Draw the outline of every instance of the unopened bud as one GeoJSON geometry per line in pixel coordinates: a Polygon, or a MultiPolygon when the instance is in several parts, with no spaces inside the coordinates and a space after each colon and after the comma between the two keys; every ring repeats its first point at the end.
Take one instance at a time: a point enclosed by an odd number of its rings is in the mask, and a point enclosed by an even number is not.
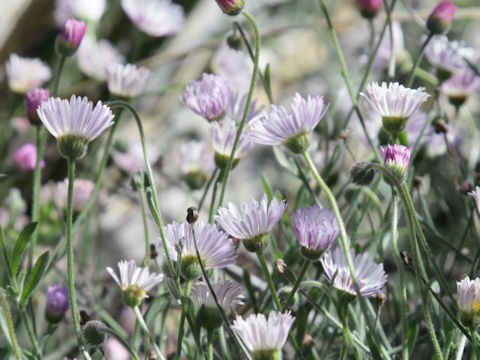
{"type": "Polygon", "coordinates": [[[197,209],[194,207],[189,207],[187,210],[187,214],[186,221],[190,224],[194,224],[198,219],[199,215],[197,209]]]}
{"type": "Polygon", "coordinates": [[[82,331],[83,336],[88,345],[93,346],[97,346],[103,343],[105,338],[105,334],[97,329],[106,326],[103,322],[97,320],[93,320],[88,322],[83,326],[82,331]]]}
{"type": "Polygon", "coordinates": [[[157,250],[155,245],[154,244],[150,244],[150,257],[151,259],[155,259],[159,254],[157,250]]]}
{"type": "Polygon", "coordinates": [[[373,169],[368,166],[371,165],[367,162],[358,162],[351,168],[350,173],[350,177],[353,182],[358,185],[362,186],[369,185],[372,181],[374,177],[375,173],[373,169]]]}
{"type": "Polygon", "coordinates": [[[427,20],[427,27],[429,31],[433,34],[441,34],[447,32],[449,29],[455,13],[457,8],[452,2],[446,0],[438,3],[432,12],[427,20]]]}
{"type": "Polygon", "coordinates": [[[439,117],[437,117],[433,122],[432,124],[434,128],[436,134],[443,134],[448,132],[448,125],[443,118],[439,117]]]}
{"type": "Polygon", "coordinates": [[[315,342],[313,338],[310,334],[306,333],[304,336],[302,343],[302,347],[304,350],[308,350],[312,348],[314,346],[315,342]]]}
{"type": "Polygon", "coordinates": [[[283,259],[279,259],[275,261],[275,269],[278,276],[282,276],[286,271],[288,267],[287,266],[283,259]]]}
{"type": "Polygon", "coordinates": [[[386,301],[386,297],[384,293],[382,292],[378,292],[375,297],[375,304],[377,308],[377,309],[381,309],[384,305],[386,301]]]}
{"type": "Polygon", "coordinates": [[[359,9],[362,16],[367,19],[371,19],[375,17],[378,13],[382,6],[383,1],[381,0],[357,0],[357,5],[359,9]]]}

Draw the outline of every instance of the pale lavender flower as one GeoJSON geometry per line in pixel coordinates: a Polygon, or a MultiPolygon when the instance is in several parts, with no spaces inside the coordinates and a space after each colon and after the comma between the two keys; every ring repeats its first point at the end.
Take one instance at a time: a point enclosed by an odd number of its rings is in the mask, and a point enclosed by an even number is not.
{"type": "Polygon", "coordinates": [[[179,5],[173,3],[169,0],[122,0],[121,5],[126,14],[133,23],[142,31],[154,37],[161,37],[173,35],[179,32],[184,27],[185,19],[183,8],[179,5]]]}
{"type": "Polygon", "coordinates": [[[380,146],[380,152],[384,160],[385,167],[395,176],[400,183],[405,181],[408,170],[410,159],[410,155],[411,151],[408,147],[401,145],[398,144],[394,145],[380,146]]]}
{"type": "Polygon", "coordinates": [[[211,62],[211,66],[214,72],[222,76],[227,80],[231,87],[243,93],[248,92],[253,68],[252,62],[245,52],[233,49],[225,43],[222,43],[213,56],[211,62]]]}
{"type": "Polygon", "coordinates": [[[97,42],[93,39],[87,36],[83,40],[78,50],[78,65],[81,71],[88,76],[99,81],[105,81],[107,77],[106,69],[117,63],[125,63],[125,58],[107,39],[102,39],[97,42]]]}
{"type": "MultiPolygon", "coordinates": [[[[387,281],[387,277],[382,264],[375,263],[369,256],[367,252],[356,255],[352,248],[350,252],[353,259],[353,263],[356,277],[359,287],[361,296],[366,297],[374,297],[382,288],[387,281]]],[[[337,289],[352,295],[356,295],[356,291],[353,283],[344,252],[339,246],[326,252],[320,260],[327,278],[330,280],[335,276],[333,286],[337,289]]]]}
{"type": "Polygon", "coordinates": [[[242,0],[216,0],[216,1],[218,5],[225,14],[233,16],[238,14],[243,10],[244,6],[244,1],[242,0]]]}
{"type": "Polygon", "coordinates": [[[38,116],[37,110],[40,105],[45,101],[47,101],[50,97],[50,93],[48,89],[40,88],[29,90],[26,94],[26,112],[29,120],[32,124],[40,126],[41,122],[38,116]]]}
{"type": "Polygon", "coordinates": [[[450,103],[458,107],[464,104],[468,97],[472,94],[480,89],[480,79],[470,68],[466,68],[457,70],[450,78],[441,83],[441,92],[445,94],[449,98],[450,103]]]}
{"type": "Polygon", "coordinates": [[[267,196],[265,193],[261,199],[260,203],[251,196],[247,203],[242,203],[240,207],[230,202],[226,207],[218,208],[218,215],[214,216],[215,221],[230,235],[241,240],[248,251],[255,252],[261,251],[267,246],[267,235],[278,222],[281,218],[286,208],[285,202],[274,197],[269,204],[267,196]]]}
{"type": "Polygon", "coordinates": [[[238,316],[231,327],[241,338],[248,349],[252,352],[255,359],[262,359],[266,358],[271,359],[281,359],[281,350],[285,344],[291,327],[295,320],[290,311],[283,313],[272,311],[267,318],[262,314],[253,314],[249,316],[244,320],[241,316],[238,316]],[[262,355],[267,357],[260,357],[262,355]]]}
{"type": "Polygon", "coordinates": [[[476,186],[474,190],[468,193],[468,195],[472,196],[475,201],[476,208],[478,213],[480,214],[480,186],[476,186]]]}
{"type": "MultiPolygon", "coordinates": [[[[245,298],[243,294],[243,288],[237,283],[231,280],[227,280],[223,282],[211,283],[219,304],[226,312],[235,305],[242,305],[245,298]]],[[[203,282],[197,282],[192,286],[191,295],[191,299],[194,306],[197,310],[202,306],[217,309],[217,307],[214,299],[207,284],[203,282]]]]}
{"type": "MultiPolygon", "coordinates": [[[[80,212],[85,206],[92,196],[95,185],[92,181],[85,179],[77,178],[74,180],[73,191],[73,208],[76,213],[80,212]]],[[[63,179],[65,180],[56,184],[55,192],[50,195],[53,195],[53,199],[57,208],[64,210],[66,209],[67,200],[68,194],[68,179],[63,179]]]]}
{"type": "Polygon", "coordinates": [[[229,105],[231,97],[231,89],[226,79],[223,76],[204,73],[200,81],[193,81],[186,86],[186,93],[182,96],[183,101],[187,107],[197,114],[205,118],[209,121],[213,121],[223,118],[229,105]]]}
{"type": "Polygon", "coordinates": [[[190,279],[198,277],[201,273],[201,269],[199,265],[195,245],[196,241],[198,251],[203,265],[205,269],[220,269],[236,262],[236,258],[235,249],[232,242],[226,233],[219,231],[215,225],[196,221],[193,226],[193,232],[190,224],[186,222],[180,224],[175,222],[167,225],[164,229],[169,254],[173,261],[178,261],[178,251],[181,247],[181,268],[183,275],[190,279]]]}
{"type": "Polygon", "coordinates": [[[212,151],[206,147],[205,142],[193,140],[180,145],[179,150],[181,169],[181,171],[185,177],[185,180],[191,189],[195,190],[201,188],[215,168],[214,155],[212,151]]]}
{"type": "MultiPolygon", "coordinates": [[[[13,156],[15,162],[18,167],[23,170],[28,171],[34,171],[36,163],[37,155],[37,148],[34,144],[30,143],[26,143],[16,150],[13,156]]],[[[41,168],[45,167],[45,163],[42,159],[40,163],[41,168]]]]}
{"type": "Polygon", "coordinates": [[[105,341],[103,345],[103,348],[105,352],[105,354],[108,359],[115,360],[127,360],[131,359],[129,351],[124,347],[124,345],[115,338],[113,337],[108,337],[105,341]]]}
{"type": "Polygon", "coordinates": [[[64,287],[58,284],[52,286],[48,286],[47,291],[47,300],[45,312],[45,316],[49,322],[56,323],[60,321],[68,310],[69,308],[69,294],[68,290],[64,287]]]}
{"type": "Polygon", "coordinates": [[[69,18],[75,18],[83,20],[87,22],[97,22],[102,17],[106,10],[107,6],[107,0],[56,0],[55,4],[54,17],[55,23],[61,28],[69,18]]]}
{"type": "Polygon", "coordinates": [[[408,119],[427,99],[429,95],[423,87],[416,89],[407,88],[397,82],[393,83],[388,83],[383,82],[381,86],[377,82],[372,82],[366,86],[366,93],[360,93],[375,111],[382,116],[383,124],[384,128],[391,133],[399,133],[404,130],[408,119]]]}
{"type": "Polygon", "coordinates": [[[461,319],[463,323],[467,326],[471,326],[475,327],[480,324],[480,279],[476,278],[472,281],[467,275],[461,282],[457,282],[457,300],[461,315],[461,319]]]}
{"type": "Polygon", "coordinates": [[[11,54],[6,64],[6,74],[9,86],[12,91],[19,94],[24,94],[31,90],[41,87],[46,81],[50,80],[52,74],[50,68],[38,58],[28,58],[19,56],[16,54],[11,54]]]}
{"type": "Polygon", "coordinates": [[[308,98],[303,98],[297,93],[292,102],[289,113],[283,106],[278,106],[272,105],[270,112],[259,118],[251,122],[251,140],[259,144],[270,145],[279,145],[283,144],[295,153],[301,153],[309,146],[309,135],[318,124],[328,110],[329,105],[325,105],[324,101],[322,96],[308,96],[308,98]]]}
{"type": "MultiPolygon", "coordinates": [[[[246,105],[247,99],[248,94],[240,96],[238,92],[233,92],[231,98],[229,105],[226,111],[226,117],[231,119],[238,123],[242,120],[246,105]]],[[[258,117],[263,109],[263,105],[257,108],[257,100],[253,100],[250,105],[250,106],[246,121],[247,123],[258,117]]]]}
{"type": "MultiPolygon", "coordinates": [[[[222,122],[213,121],[210,125],[210,133],[211,143],[215,153],[215,162],[218,168],[223,169],[226,165],[230,157],[233,147],[237,131],[237,125],[233,120],[225,118],[222,122]]],[[[255,143],[251,141],[250,137],[251,133],[248,128],[244,128],[238,142],[234,157],[234,167],[238,162],[239,160],[255,146],[255,143]]]]}
{"type": "MultiPolygon", "coordinates": [[[[374,70],[378,72],[382,71],[388,68],[392,51],[392,45],[390,39],[390,37],[387,33],[383,38],[377,53],[374,63],[374,70]]],[[[404,37],[402,28],[400,23],[396,21],[392,21],[393,54],[395,60],[400,55],[405,51],[404,42],[404,37]]],[[[378,41],[378,37],[376,40],[378,41]]]]}
{"type": "Polygon", "coordinates": [[[144,298],[148,297],[147,292],[149,291],[157,285],[163,280],[163,274],[150,273],[148,267],[137,267],[135,260],[123,260],[118,263],[119,275],[110,267],[106,268],[107,272],[112,276],[115,281],[120,287],[124,295],[124,300],[125,304],[131,307],[135,307],[144,298]]]}
{"type": "Polygon", "coordinates": [[[150,75],[150,70],[144,67],[140,67],[130,64],[123,65],[121,64],[113,64],[106,68],[107,83],[110,93],[114,96],[127,99],[134,98],[144,91],[148,78],[150,75]]]}
{"type": "Polygon", "coordinates": [[[296,236],[302,248],[302,254],[306,257],[312,260],[316,260],[329,248],[339,235],[339,227],[333,211],[323,208],[322,210],[317,204],[307,209],[303,208],[298,209],[295,215],[293,228],[296,236]]]}
{"type": "Polygon", "coordinates": [[[82,21],[77,20],[73,19],[68,19],[59,36],[60,40],[61,39],[72,48],[75,50],[78,48],[83,38],[87,28],[87,25],[82,21]]]}

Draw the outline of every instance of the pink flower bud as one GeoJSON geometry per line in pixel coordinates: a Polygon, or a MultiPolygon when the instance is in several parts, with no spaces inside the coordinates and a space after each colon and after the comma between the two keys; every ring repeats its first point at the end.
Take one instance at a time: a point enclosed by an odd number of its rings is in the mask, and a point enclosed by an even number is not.
{"type": "MultiPolygon", "coordinates": [[[[37,150],[36,146],[31,143],[26,143],[17,150],[14,154],[14,160],[17,166],[23,170],[28,171],[32,171],[35,169],[37,154],[37,150]]],[[[42,168],[46,165],[42,159],[40,165],[42,168]]]]}
{"type": "Polygon", "coordinates": [[[61,32],[57,38],[56,45],[56,49],[59,54],[66,56],[71,56],[75,53],[79,46],[83,38],[86,31],[87,25],[82,21],[77,20],[73,19],[68,19],[61,32]]]}
{"type": "Polygon", "coordinates": [[[359,9],[362,16],[367,19],[371,19],[375,17],[381,8],[382,6],[383,1],[381,0],[357,0],[357,5],[359,9]]]}
{"type": "Polygon", "coordinates": [[[38,88],[31,90],[26,93],[26,110],[28,118],[32,125],[40,125],[41,123],[37,113],[37,109],[41,104],[43,102],[48,100],[50,96],[49,90],[42,88],[38,88]]]}
{"type": "Polygon", "coordinates": [[[217,3],[224,13],[228,15],[234,16],[238,14],[243,10],[244,6],[244,1],[242,0],[216,0],[217,3]]]}
{"type": "Polygon", "coordinates": [[[457,8],[457,7],[447,0],[438,3],[436,7],[434,8],[427,21],[427,27],[432,34],[440,34],[444,33],[449,29],[455,13],[457,8]]]}

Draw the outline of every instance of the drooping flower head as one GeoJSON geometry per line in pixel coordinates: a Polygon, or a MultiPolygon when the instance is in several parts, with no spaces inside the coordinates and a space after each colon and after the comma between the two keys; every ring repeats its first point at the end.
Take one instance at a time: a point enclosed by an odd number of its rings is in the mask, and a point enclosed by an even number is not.
{"type": "Polygon", "coordinates": [[[410,160],[410,156],[411,152],[409,148],[402,145],[397,144],[395,145],[380,146],[380,151],[384,160],[385,167],[395,176],[400,183],[405,181],[408,170],[410,160]]]}
{"type": "Polygon", "coordinates": [[[52,323],[57,323],[62,320],[64,314],[68,311],[69,307],[69,294],[68,290],[64,287],[58,284],[47,287],[47,300],[45,312],[45,316],[48,321],[52,323]]]}
{"type": "Polygon", "coordinates": [[[317,204],[307,209],[303,208],[298,209],[295,215],[294,222],[294,231],[298,241],[302,248],[302,254],[310,260],[317,260],[332,244],[339,235],[339,227],[333,211],[323,208],[322,210],[317,204]]]}
{"type": "Polygon", "coordinates": [[[210,74],[204,73],[201,80],[197,81],[193,81],[187,85],[186,92],[183,96],[183,101],[188,108],[197,114],[203,117],[209,121],[214,121],[223,118],[225,114],[231,98],[231,89],[226,79],[219,75],[210,74]]]}
{"type": "Polygon", "coordinates": [[[180,31],[184,26],[185,20],[183,9],[180,5],[176,4],[169,0],[122,0],[121,5],[126,14],[133,23],[142,31],[149,35],[156,37],[162,37],[174,35],[180,31]]]}
{"type": "MultiPolygon", "coordinates": [[[[34,171],[36,163],[37,155],[37,148],[34,144],[30,143],[26,143],[16,150],[13,157],[16,164],[19,168],[25,171],[34,171]]],[[[42,159],[40,163],[41,168],[45,167],[45,163],[42,159]]]]}
{"type": "Polygon", "coordinates": [[[33,89],[42,87],[43,84],[51,78],[51,70],[47,65],[38,58],[27,58],[19,56],[16,54],[11,54],[6,64],[6,75],[10,89],[14,92],[22,95],[33,89]]]}
{"type": "Polygon", "coordinates": [[[238,15],[243,9],[244,7],[244,1],[242,0],[216,0],[216,1],[218,5],[225,14],[232,16],[238,15]]]}
{"type": "Polygon", "coordinates": [[[251,252],[260,252],[264,250],[267,245],[267,235],[281,218],[286,208],[286,204],[283,200],[279,200],[274,197],[269,204],[266,193],[261,198],[260,203],[251,196],[247,203],[242,203],[240,207],[232,203],[228,203],[227,207],[223,207],[218,210],[218,215],[214,216],[215,221],[230,235],[242,241],[246,249],[251,252]]]}
{"type": "Polygon", "coordinates": [[[382,116],[383,126],[386,130],[393,134],[401,133],[405,128],[408,119],[426,100],[430,96],[425,92],[425,88],[413,89],[407,88],[397,82],[393,83],[388,83],[383,82],[381,86],[377,82],[372,82],[366,86],[366,93],[360,93],[367,100],[370,105],[378,114],[382,116]]]}
{"type": "MultiPolygon", "coordinates": [[[[214,121],[214,122],[210,124],[210,133],[211,143],[215,153],[215,163],[218,168],[222,170],[226,166],[231,154],[235,140],[238,128],[236,122],[230,119],[225,119],[221,122],[214,121]]],[[[234,157],[233,167],[237,165],[238,161],[249,151],[255,146],[255,143],[251,141],[250,137],[251,133],[248,128],[244,128],[238,142],[234,157]]]]}
{"type": "MultiPolygon", "coordinates": [[[[86,205],[90,199],[93,193],[96,184],[91,181],[86,179],[77,178],[74,180],[73,191],[73,211],[78,214],[86,205]]],[[[67,199],[68,195],[68,179],[64,179],[64,181],[58,182],[56,185],[54,193],[52,194],[54,202],[57,207],[62,210],[66,210],[67,199]]]]}
{"type": "MultiPolygon", "coordinates": [[[[361,296],[366,297],[374,297],[382,288],[387,281],[387,277],[382,264],[375,263],[369,256],[367,252],[356,255],[353,249],[351,249],[351,254],[355,271],[356,278],[360,289],[361,296]]],[[[344,252],[339,246],[326,252],[320,260],[327,278],[331,281],[335,275],[333,286],[339,290],[350,295],[356,296],[356,291],[353,283],[344,252]]]]}
{"type": "Polygon", "coordinates": [[[449,29],[455,13],[457,8],[457,7],[447,0],[439,2],[435,7],[427,20],[427,27],[429,31],[433,34],[440,34],[445,33],[449,29]]]}
{"type": "MultiPolygon", "coordinates": [[[[203,282],[196,282],[193,286],[191,292],[191,299],[194,306],[197,311],[202,311],[202,326],[210,330],[214,330],[221,326],[223,319],[210,290],[207,284],[203,282]]],[[[244,297],[242,288],[238,283],[228,280],[223,282],[211,283],[212,288],[215,294],[219,304],[226,313],[234,306],[243,304],[244,297]]]]}
{"type": "Polygon", "coordinates": [[[160,283],[163,279],[163,274],[158,274],[150,273],[148,267],[137,267],[134,260],[123,260],[118,263],[119,275],[110,267],[106,268],[107,272],[111,275],[117,284],[121,287],[123,294],[123,300],[127,306],[134,307],[143,299],[147,297],[147,292],[160,283]]]}
{"type": "Polygon", "coordinates": [[[367,19],[371,19],[375,17],[381,9],[383,2],[382,0],[357,0],[356,2],[362,16],[367,19]]]}
{"type": "Polygon", "coordinates": [[[103,131],[113,125],[113,115],[110,108],[98,101],[95,107],[85,96],[83,98],[72,95],[69,101],[58,98],[52,98],[47,101],[42,103],[38,110],[38,114],[43,124],[52,135],[57,138],[57,142],[60,153],[66,158],[74,161],[84,156],[86,152],[88,143],[100,136],[103,131]]]}
{"type": "Polygon", "coordinates": [[[458,70],[448,79],[441,83],[441,92],[445,94],[448,98],[450,103],[457,108],[464,104],[468,97],[475,92],[480,89],[480,79],[475,72],[468,68],[458,70]]]}
{"type": "Polygon", "coordinates": [[[73,19],[69,19],[65,24],[61,32],[56,40],[56,49],[59,54],[65,56],[72,56],[77,50],[83,38],[87,28],[87,25],[82,21],[73,19]]]}
{"type": "Polygon", "coordinates": [[[38,116],[37,110],[41,103],[48,100],[50,97],[50,93],[48,89],[40,88],[29,90],[26,94],[26,108],[27,116],[29,120],[32,125],[41,125],[41,122],[38,116]]]}
{"type": "Polygon", "coordinates": [[[278,106],[272,105],[269,113],[251,122],[251,139],[257,143],[267,145],[284,145],[295,153],[301,153],[308,148],[310,142],[309,135],[318,124],[325,114],[329,106],[325,104],[322,96],[308,96],[308,98],[303,98],[297,93],[293,100],[290,109],[290,113],[282,106],[278,106]]]}
{"type": "Polygon", "coordinates": [[[193,140],[182,144],[179,148],[181,170],[185,178],[187,185],[193,190],[200,189],[208,179],[215,167],[214,160],[214,155],[212,151],[207,148],[205,142],[193,140]]]}
{"type": "Polygon", "coordinates": [[[475,201],[476,208],[478,213],[480,214],[480,186],[476,186],[474,190],[468,193],[468,195],[472,196],[475,201]]]}
{"type": "Polygon", "coordinates": [[[181,250],[181,273],[188,279],[194,279],[201,275],[201,268],[198,259],[195,247],[195,241],[203,265],[206,270],[213,269],[220,269],[236,262],[236,258],[235,249],[232,242],[224,232],[218,230],[216,226],[212,224],[206,224],[200,221],[193,223],[193,232],[190,224],[186,222],[180,224],[175,222],[167,225],[164,229],[169,254],[173,261],[178,261],[179,250],[181,250]]]}
{"type": "Polygon", "coordinates": [[[285,344],[291,327],[295,319],[289,311],[283,313],[272,311],[267,318],[262,314],[253,314],[249,316],[244,320],[241,316],[237,316],[236,320],[233,322],[232,329],[239,335],[246,346],[252,353],[255,360],[261,360],[265,359],[274,360],[282,360],[281,350],[285,344]]]}
{"type": "Polygon", "coordinates": [[[140,67],[130,64],[121,65],[117,63],[107,67],[106,70],[107,84],[111,94],[122,99],[131,99],[136,97],[145,89],[148,77],[150,76],[150,70],[144,67],[140,67]]]}
{"type": "Polygon", "coordinates": [[[476,278],[472,281],[467,275],[463,280],[457,283],[457,300],[460,311],[460,317],[463,324],[469,327],[477,327],[480,323],[480,279],[476,278]]]}

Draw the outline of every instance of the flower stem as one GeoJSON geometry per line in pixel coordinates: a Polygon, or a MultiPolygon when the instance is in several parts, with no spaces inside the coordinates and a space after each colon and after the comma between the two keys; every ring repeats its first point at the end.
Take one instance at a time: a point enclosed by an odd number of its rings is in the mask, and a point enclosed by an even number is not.
{"type": "Polygon", "coordinates": [[[7,300],[3,292],[3,289],[0,289],[0,303],[4,313],[7,324],[10,340],[12,346],[17,360],[21,360],[22,358],[15,332],[14,326],[11,315],[9,309],[7,300]]]}
{"type": "Polygon", "coordinates": [[[213,337],[214,333],[212,330],[208,330],[207,333],[207,359],[209,360],[213,360],[213,337]]]}
{"type": "Polygon", "coordinates": [[[190,293],[192,282],[191,278],[186,281],[185,287],[184,294],[182,298],[182,309],[179,327],[178,337],[177,342],[177,346],[176,359],[179,360],[181,359],[181,351],[184,334],[184,326],[186,314],[188,310],[188,304],[190,293]]]}
{"type": "Polygon", "coordinates": [[[219,170],[220,169],[216,168],[215,169],[207,183],[201,198],[197,208],[198,210],[198,212],[200,212],[203,206],[203,204],[206,198],[206,196],[211,185],[215,179],[216,176],[219,170]]]}
{"type": "Polygon", "coordinates": [[[52,97],[53,97],[57,96],[58,92],[59,85],[62,71],[66,60],[66,56],[62,55],[60,59],[59,66],[58,64],[57,70],[55,76],[53,80],[53,84],[52,89],[53,89],[52,93],[52,97]]]}
{"type": "Polygon", "coordinates": [[[67,211],[67,228],[66,232],[67,248],[68,281],[68,285],[71,309],[74,326],[78,344],[82,349],[84,346],[80,324],[80,320],[77,308],[74,281],[74,259],[72,239],[73,202],[73,193],[75,174],[75,161],[69,159],[67,162],[68,166],[68,188],[67,211]]]}
{"type": "Polygon", "coordinates": [[[147,218],[146,205],[146,197],[144,188],[143,185],[139,191],[139,195],[142,214],[143,225],[144,229],[145,247],[145,257],[143,261],[143,266],[147,266],[149,265],[150,257],[150,246],[149,235],[147,218]]]}
{"type": "Polygon", "coordinates": [[[415,71],[419,64],[423,56],[424,51],[426,47],[434,35],[430,32],[423,44],[417,56],[408,78],[407,85],[409,89],[412,85],[415,78],[416,72],[417,71],[415,71]]]}
{"type": "Polygon", "coordinates": [[[282,307],[277,294],[274,284],[268,269],[266,261],[264,255],[262,251],[258,251],[260,252],[256,252],[258,258],[263,271],[267,280],[269,288],[271,292],[273,299],[278,311],[282,312],[282,307]]]}
{"type": "Polygon", "coordinates": [[[121,335],[113,329],[105,326],[101,326],[96,329],[97,331],[113,337],[117,340],[125,347],[132,357],[133,360],[139,360],[139,358],[135,351],[121,335]]]}
{"type": "Polygon", "coordinates": [[[455,360],[462,360],[465,347],[467,338],[466,337],[465,335],[462,335],[460,341],[460,342],[457,347],[457,351],[456,355],[455,360]]]}
{"type": "MultiPolygon", "coordinates": [[[[305,261],[300,272],[294,285],[286,302],[285,303],[285,308],[287,308],[290,303],[293,299],[296,292],[297,291],[302,280],[311,263],[310,259],[305,258],[305,261]]],[[[283,309],[284,311],[287,309],[283,309]]]]}
{"type": "Polygon", "coordinates": [[[35,354],[37,359],[42,359],[42,354],[37,340],[30,325],[27,314],[24,308],[20,306],[20,314],[23,322],[27,331],[27,333],[33,346],[35,354]]]}
{"type": "Polygon", "coordinates": [[[138,306],[135,306],[133,309],[138,322],[138,323],[144,332],[148,337],[149,338],[151,343],[158,358],[162,360],[166,360],[156,344],[154,337],[152,335],[149,330],[138,306]]]}
{"type": "Polygon", "coordinates": [[[223,173],[222,185],[218,205],[218,207],[222,206],[228,180],[229,174],[231,170],[233,165],[235,152],[242,132],[247,119],[250,108],[258,72],[259,65],[260,43],[260,36],[259,32],[258,27],[252,15],[247,11],[243,10],[243,14],[250,22],[254,29],[255,35],[255,56],[253,72],[249,90],[246,103],[245,108],[242,119],[238,127],[235,139],[229,159],[223,173]]]}

